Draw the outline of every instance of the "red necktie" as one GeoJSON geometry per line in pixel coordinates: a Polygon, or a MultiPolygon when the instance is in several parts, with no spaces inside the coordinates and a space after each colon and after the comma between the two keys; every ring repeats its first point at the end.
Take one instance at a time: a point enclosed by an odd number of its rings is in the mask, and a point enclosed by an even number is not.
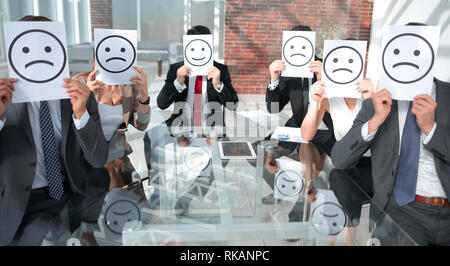
{"type": "Polygon", "coordinates": [[[194,126],[199,127],[203,126],[202,125],[202,82],[203,84],[202,76],[197,76],[195,85],[194,102],[193,108],[194,118],[194,126]]]}

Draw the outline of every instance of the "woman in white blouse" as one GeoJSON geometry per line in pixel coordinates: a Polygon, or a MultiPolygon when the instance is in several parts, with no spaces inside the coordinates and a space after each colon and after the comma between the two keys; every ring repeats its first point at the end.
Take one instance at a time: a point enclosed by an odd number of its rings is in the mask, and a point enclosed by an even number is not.
{"type": "MultiPolygon", "coordinates": [[[[331,116],[333,123],[334,134],[337,142],[345,136],[352,126],[353,122],[360,110],[364,99],[370,98],[374,90],[373,84],[367,80],[361,80],[350,86],[354,86],[356,90],[362,94],[362,99],[337,97],[331,98],[324,96],[326,87],[325,83],[321,81],[317,81],[310,89],[311,101],[307,114],[301,126],[301,130],[302,138],[306,141],[311,141],[314,137],[325,113],[328,112],[331,116]]],[[[370,151],[368,151],[356,166],[352,169],[342,170],[333,169],[330,173],[329,177],[330,181],[330,186],[348,217],[346,244],[350,245],[354,244],[356,228],[359,224],[359,220],[361,215],[361,206],[367,199],[367,195],[372,195],[372,179],[371,172],[370,151]],[[360,187],[366,193],[362,193],[360,187]]],[[[310,184],[306,192],[307,198],[310,202],[315,200],[316,192],[312,184],[311,180],[314,175],[314,167],[320,162],[316,159],[318,153],[312,144],[308,144],[300,146],[300,157],[305,164],[305,180],[310,184]]]]}
{"type": "Polygon", "coordinates": [[[95,78],[98,71],[97,69],[89,73],[81,73],[73,77],[85,83],[94,94],[98,103],[98,107],[103,131],[105,137],[109,144],[109,151],[107,163],[104,168],[98,169],[93,169],[89,174],[94,176],[88,180],[92,183],[87,185],[86,195],[82,203],[87,206],[82,211],[81,241],[83,245],[97,245],[93,232],[97,225],[97,221],[103,206],[103,201],[109,189],[123,187],[131,182],[131,175],[133,168],[127,156],[132,152],[130,145],[126,141],[125,132],[130,124],[134,126],[137,130],[145,131],[150,121],[150,111],[148,91],[148,81],[146,73],[138,67],[133,67],[139,74],[129,79],[135,84],[121,85],[106,85],[95,78]]]}

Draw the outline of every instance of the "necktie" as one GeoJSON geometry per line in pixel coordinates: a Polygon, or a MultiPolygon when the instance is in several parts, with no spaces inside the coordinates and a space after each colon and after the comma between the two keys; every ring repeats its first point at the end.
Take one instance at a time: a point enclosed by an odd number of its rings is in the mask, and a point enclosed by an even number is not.
{"type": "Polygon", "coordinates": [[[42,144],[44,156],[44,160],[46,175],[49,185],[49,193],[51,198],[59,200],[64,192],[59,154],[56,144],[54,130],[49,110],[48,101],[40,101],[40,124],[42,144]]]}
{"type": "Polygon", "coordinates": [[[194,118],[194,126],[199,127],[201,127],[202,123],[202,76],[197,76],[195,85],[194,102],[193,108],[194,118]]]}
{"type": "Polygon", "coordinates": [[[393,193],[394,198],[399,206],[403,206],[413,201],[415,197],[417,180],[420,149],[420,130],[417,124],[415,115],[413,115],[411,111],[412,103],[410,103],[402,136],[400,157],[397,172],[393,193]]]}

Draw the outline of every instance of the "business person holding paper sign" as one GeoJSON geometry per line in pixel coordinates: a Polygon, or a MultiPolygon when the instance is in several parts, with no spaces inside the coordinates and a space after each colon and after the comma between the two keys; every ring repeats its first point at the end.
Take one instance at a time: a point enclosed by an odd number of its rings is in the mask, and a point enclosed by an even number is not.
{"type": "MultiPolygon", "coordinates": [[[[71,99],[22,103],[9,103],[15,92],[14,85],[19,79],[0,79],[0,115],[2,119],[0,125],[0,245],[40,245],[47,241],[56,241],[62,234],[55,235],[55,232],[67,232],[79,227],[79,214],[74,208],[83,192],[88,178],[87,173],[92,167],[101,167],[106,161],[108,148],[101,126],[96,102],[94,96],[87,87],[75,80],[65,79],[61,89],[65,88],[71,99]],[[68,209],[68,216],[64,214],[64,209],[68,209]]],[[[26,16],[20,21],[51,21],[46,17],[26,16]]]]}
{"type": "MultiPolygon", "coordinates": [[[[448,200],[450,193],[450,137],[449,133],[450,127],[449,115],[450,111],[450,84],[434,79],[431,89],[431,96],[424,94],[414,97],[413,101],[401,101],[393,100],[389,91],[383,88],[374,93],[371,98],[364,101],[350,131],[333,147],[332,154],[333,163],[337,169],[348,169],[355,166],[367,150],[371,151],[374,192],[370,215],[372,225],[375,221],[377,225],[374,235],[383,244],[391,245],[396,243],[388,242],[398,238],[389,229],[384,227],[389,219],[383,219],[382,210],[386,212],[418,245],[450,245],[450,204],[448,200]]],[[[418,25],[414,23],[408,25],[418,25]]]]}
{"type": "MultiPolygon", "coordinates": [[[[214,66],[208,70],[208,76],[190,76],[191,69],[183,62],[179,62],[171,65],[164,85],[157,98],[157,103],[159,108],[165,110],[173,103],[175,103],[174,110],[171,117],[166,122],[169,128],[172,128],[181,126],[191,128],[191,126],[200,127],[204,127],[225,126],[223,106],[233,111],[237,108],[238,99],[237,94],[233,87],[229,72],[227,66],[213,61],[214,66]]],[[[211,34],[210,30],[204,26],[199,25],[188,30],[187,35],[206,35],[211,34]]]]}

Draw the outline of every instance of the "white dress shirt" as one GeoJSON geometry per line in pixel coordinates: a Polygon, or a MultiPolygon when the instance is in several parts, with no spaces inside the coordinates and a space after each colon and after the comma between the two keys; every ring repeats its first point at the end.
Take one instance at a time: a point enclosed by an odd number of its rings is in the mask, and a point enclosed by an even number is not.
{"type": "MultiPolygon", "coordinates": [[[[420,145],[420,152],[418,170],[418,174],[416,190],[416,194],[425,197],[434,197],[447,198],[436,170],[433,154],[424,148],[424,145],[427,145],[432,138],[436,129],[436,122],[427,137],[422,131],[421,134],[421,141],[423,145],[420,145]]],[[[401,143],[403,131],[410,103],[409,101],[398,101],[399,135],[400,133],[399,146],[399,154],[401,150],[401,143]]],[[[362,126],[362,136],[365,141],[372,141],[378,131],[378,129],[368,135],[368,122],[362,126]]],[[[436,100],[436,85],[433,83],[432,93],[431,97],[436,100]]]]}
{"type": "MultiPolygon", "coordinates": [[[[194,124],[193,121],[193,109],[194,99],[195,87],[197,76],[190,76],[189,79],[189,88],[188,95],[186,101],[190,109],[189,112],[184,113],[184,115],[186,115],[188,119],[192,120],[192,125],[194,124]]],[[[205,119],[206,112],[204,112],[204,108],[206,107],[208,102],[207,93],[207,76],[202,76],[202,126],[206,121],[206,117],[205,119]]],[[[176,78],[174,81],[174,85],[178,92],[181,93],[187,88],[186,84],[181,85],[176,78]]],[[[216,88],[213,84],[214,89],[219,93],[221,93],[224,87],[223,81],[222,84],[220,88],[216,88]]]]}
{"type": "MultiPolygon", "coordinates": [[[[41,135],[40,122],[40,102],[28,102],[27,105],[29,116],[30,123],[34,140],[37,158],[36,167],[36,171],[32,186],[32,189],[42,188],[48,186],[48,181],[46,177],[44,158],[41,135]]],[[[60,100],[53,100],[48,102],[49,110],[54,130],[56,145],[59,149],[61,141],[62,133],[61,115],[60,100]]],[[[76,119],[74,115],[73,118],[75,127],[79,130],[85,127],[90,117],[87,111],[83,114],[80,120],[76,119]]],[[[2,130],[4,126],[4,121],[0,120],[0,130],[2,130]]]]}

